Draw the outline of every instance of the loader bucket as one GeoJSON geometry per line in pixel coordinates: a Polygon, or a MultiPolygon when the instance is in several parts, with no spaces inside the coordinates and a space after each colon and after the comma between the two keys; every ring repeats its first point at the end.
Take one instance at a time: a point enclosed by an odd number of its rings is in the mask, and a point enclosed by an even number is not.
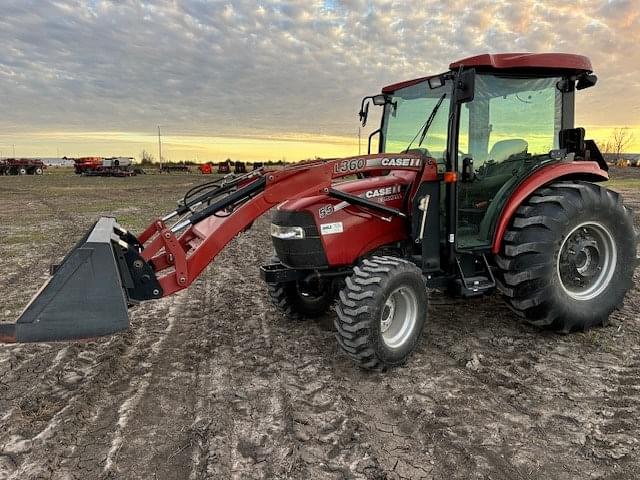
{"type": "Polygon", "coordinates": [[[59,265],[52,268],[52,276],[32,299],[15,324],[0,324],[0,342],[41,342],[88,338],[106,335],[127,329],[129,324],[128,313],[128,297],[124,287],[121,272],[122,268],[122,255],[117,252],[120,245],[126,245],[115,232],[120,228],[113,218],[102,217],[94,226],[68,254],[59,265]]]}

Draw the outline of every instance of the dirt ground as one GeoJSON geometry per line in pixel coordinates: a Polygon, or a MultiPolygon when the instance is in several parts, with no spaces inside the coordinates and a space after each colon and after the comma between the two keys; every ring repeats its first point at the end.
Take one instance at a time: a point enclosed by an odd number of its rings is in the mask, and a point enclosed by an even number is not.
{"type": "MultiPolygon", "coordinates": [[[[329,316],[314,322],[290,322],[269,305],[257,268],[271,249],[265,217],[248,232],[235,239],[192,287],[176,296],[138,306],[131,314],[131,330],[112,337],[84,343],[0,346],[0,479],[71,479],[116,478],[135,479],[266,478],[319,479],[633,479],[640,478],[640,304],[637,278],[623,309],[612,316],[609,327],[567,336],[541,332],[518,322],[497,296],[463,301],[432,295],[426,335],[407,366],[382,373],[361,372],[336,347],[329,316]]],[[[61,257],[99,214],[114,214],[123,225],[139,230],[152,218],[169,210],[181,193],[204,178],[198,175],[149,175],[128,179],[78,178],[67,171],[38,177],[0,177],[0,321],[12,321],[47,276],[48,265],[61,257]]],[[[628,169],[617,187],[640,213],[640,172],[628,169]]]]}

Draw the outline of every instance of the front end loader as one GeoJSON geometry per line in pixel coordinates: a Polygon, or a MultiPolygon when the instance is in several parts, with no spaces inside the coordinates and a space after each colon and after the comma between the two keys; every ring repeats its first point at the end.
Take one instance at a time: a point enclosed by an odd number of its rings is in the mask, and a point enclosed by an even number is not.
{"type": "Polygon", "coordinates": [[[595,143],[574,125],[575,92],[596,84],[588,58],[570,54],[502,54],[471,57],[452,63],[447,72],[383,87],[381,94],[364,97],[359,118],[366,124],[370,105],[382,107],[381,124],[369,137],[369,154],[349,158],[303,162],[276,171],[265,167],[203,184],[187,192],[174,211],[152,222],[144,232],[134,236],[111,218],[101,218],[60,264],[52,267],[52,276],[14,324],[0,324],[0,340],[7,342],[59,341],[111,334],[128,328],[128,308],[142,301],[158,299],[187,288],[235,236],[251,227],[254,220],[275,207],[270,230],[276,255],[260,270],[273,303],[288,317],[301,319],[322,315],[335,305],[336,338],[343,351],[364,368],[379,369],[403,364],[417,346],[427,318],[428,290],[433,288],[466,298],[499,291],[519,318],[532,324],[568,333],[605,324],[612,311],[621,305],[635,269],[637,240],[631,212],[618,194],[597,184],[608,179],[607,166],[595,143]],[[373,137],[378,136],[378,153],[370,153],[373,137]]]}

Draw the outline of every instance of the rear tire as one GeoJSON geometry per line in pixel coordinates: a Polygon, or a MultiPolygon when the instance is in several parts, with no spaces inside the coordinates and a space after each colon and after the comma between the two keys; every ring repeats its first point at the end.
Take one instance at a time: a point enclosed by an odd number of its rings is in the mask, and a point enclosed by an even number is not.
{"type": "Polygon", "coordinates": [[[512,309],[528,323],[564,332],[583,331],[606,323],[613,310],[621,307],[625,294],[631,286],[636,259],[636,234],[631,210],[625,207],[619,194],[588,182],[576,181],[572,182],[558,182],[538,190],[519,207],[505,235],[501,252],[496,258],[498,287],[512,309]]]}
{"type": "Polygon", "coordinates": [[[41,167],[37,167],[35,170],[35,175],[43,175],[43,169],[41,167]]]}
{"type": "Polygon", "coordinates": [[[390,256],[373,256],[354,268],[354,274],[346,279],[346,286],[339,294],[339,301],[336,308],[337,316],[334,322],[337,332],[336,337],[341,348],[361,367],[368,369],[383,369],[403,364],[414,351],[422,334],[426,322],[428,298],[425,280],[419,268],[403,259],[390,256]]]}
{"type": "Polygon", "coordinates": [[[25,168],[20,168],[18,171],[19,175],[27,175],[28,172],[27,171],[25,168]]]}

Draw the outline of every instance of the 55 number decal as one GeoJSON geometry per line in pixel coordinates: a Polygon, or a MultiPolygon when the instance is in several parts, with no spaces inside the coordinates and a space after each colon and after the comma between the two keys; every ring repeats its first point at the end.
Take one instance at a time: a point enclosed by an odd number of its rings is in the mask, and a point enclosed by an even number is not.
{"type": "Polygon", "coordinates": [[[366,165],[366,161],[363,157],[358,159],[344,160],[335,164],[334,169],[334,173],[338,174],[343,173],[356,172],[354,171],[362,170],[366,165]]]}
{"type": "Polygon", "coordinates": [[[324,206],[319,209],[319,218],[321,219],[326,217],[329,216],[334,213],[334,209],[333,205],[329,204],[329,205],[324,206]]]}

